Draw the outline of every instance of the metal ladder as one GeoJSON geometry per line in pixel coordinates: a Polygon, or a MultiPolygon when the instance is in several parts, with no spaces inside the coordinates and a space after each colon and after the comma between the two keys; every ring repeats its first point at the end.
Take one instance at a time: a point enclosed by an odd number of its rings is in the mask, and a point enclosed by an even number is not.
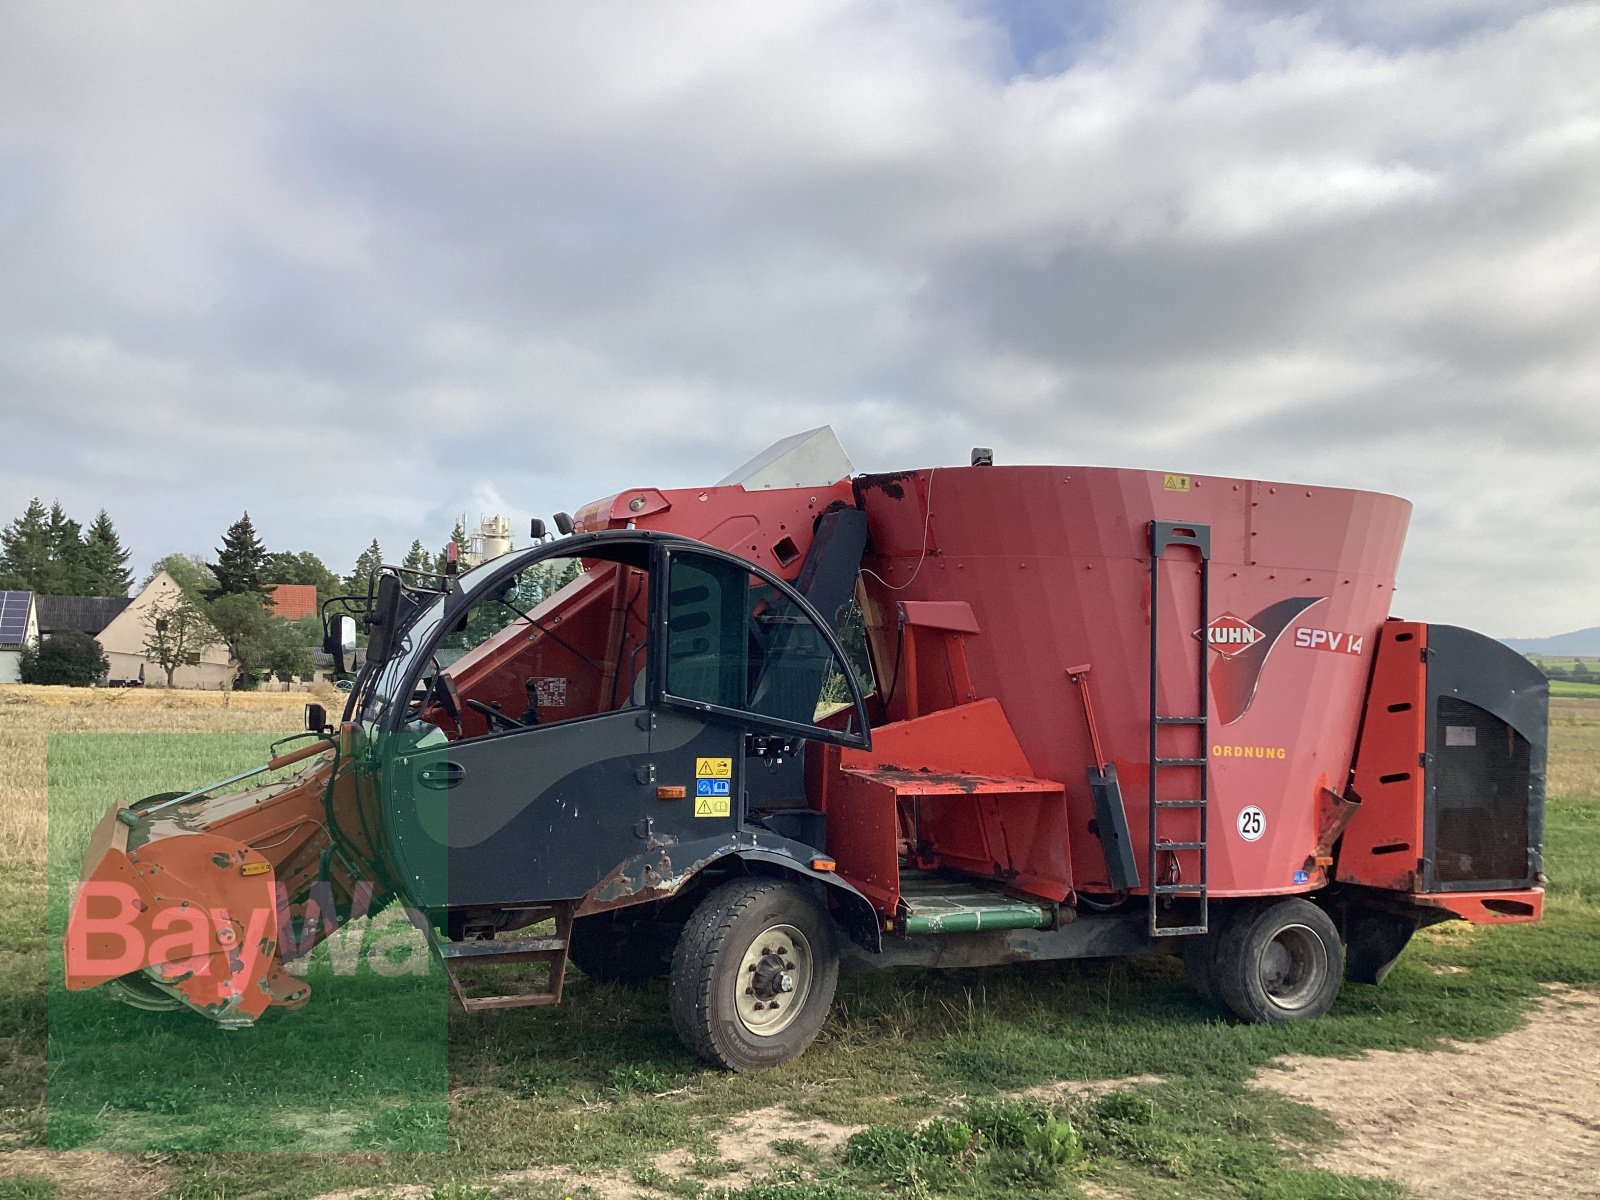
{"type": "Polygon", "coordinates": [[[1148,891],[1148,933],[1154,937],[1206,934],[1209,928],[1208,877],[1208,691],[1206,673],[1208,661],[1210,526],[1205,524],[1154,521],[1150,522],[1150,695],[1147,871],[1148,891]],[[1192,715],[1162,714],[1158,701],[1161,597],[1161,564],[1168,549],[1187,546],[1198,552],[1200,581],[1199,650],[1195,708],[1192,715]],[[1165,726],[1192,729],[1198,734],[1198,754],[1163,756],[1160,733],[1165,726]],[[1198,921],[1162,924],[1163,905],[1178,897],[1198,900],[1198,921]],[[1165,774],[1177,775],[1191,784],[1175,799],[1162,792],[1161,779],[1165,774]],[[1198,832],[1172,836],[1172,827],[1187,811],[1197,814],[1198,832]],[[1178,874],[1181,854],[1189,854],[1198,861],[1198,877],[1187,881],[1178,874]],[[1172,878],[1163,876],[1163,865],[1172,878]]]}

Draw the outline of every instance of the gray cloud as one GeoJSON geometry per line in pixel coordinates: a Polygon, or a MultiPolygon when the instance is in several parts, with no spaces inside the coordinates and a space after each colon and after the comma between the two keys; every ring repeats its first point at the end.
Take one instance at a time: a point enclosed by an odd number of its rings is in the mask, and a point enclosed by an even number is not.
{"type": "Polygon", "coordinates": [[[0,513],[39,493],[84,516],[106,505],[143,561],[172,549],[207,551],[246,506],[273,547],[315,549],[342,570],[373,535],[397,556],[414,536],[439,543],[457,514],[504,505],[517,516],[571,507],[631,483],[700,484],[787,431],[831,421],[863,469],[963,461],[969,444],[993,444],[1005,461],[1099,462],[1378,488],[1416,502],[1400,601],[1407,612],[1508,634],[1541,634],[1599,622],[1600,579],[1589,555],[1600,378],[1600,9],[1530,3],[1106,5],[960,2],[905,5],[836,2],[816,5],[604,4],[448,9],[423,4],[98,5],[93,13],[26,1],[0,9],[0,369],[8,448],[0,513]]]}

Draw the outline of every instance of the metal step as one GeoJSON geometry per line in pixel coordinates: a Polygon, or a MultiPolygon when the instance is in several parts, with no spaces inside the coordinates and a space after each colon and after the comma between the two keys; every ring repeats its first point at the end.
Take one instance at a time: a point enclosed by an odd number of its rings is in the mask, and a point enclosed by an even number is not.
{"type": "Polygon", "coordinates": [[[444,967],[453,992],[465,1011],[474,1012],[554,1005],[560,1002],[568,953],[571,925],[570,911],[556,914],[556,935],[448,941],[433,934],[431,939],[444,967]],[[462,964],[497,963],[539,963],[547,963],[547,974],[542,985],[525,992],[486,996],[470,996],[457,971],[462,964]]]}
{"type": "Polygon", "coordinates": [[[546,936],[511,939],[479,939],[457,942],[444,942],[440,944],[440,952],[443,958],[478,962],[499,961],[515,961],[530,956],[549,954],[567,949],[566,938],[546,936]]]}
{"type": "Polygon", "coordinates": [[[1200,850],[1206,848],[1207,843],[1202,841],[1174,841],[1158,839],[1156,846],[1158,850],[1167,851],[1187,851],[1200,850]]]}
{"type": "Polygon", "coordinates": [[[1201,935],[1209,932],[1209,925],[1189,925],[1185,926],[1157,926],[1149,930],[1152,936],[1160,937],[1201,935]]]}
{"type": "Polygon", "coordinates": [[[1154,803],[1157,809],[1197,809],[1205,807],[1206,801],[1191,799],[1183,800],[1158,800],[1154,803]]]}
{"type": "Polygon", "coordinates": [[[1158,758],[1154,760],[1159,767],[1201,767],[1207,764],[1207,757],[1166,758],[1158,758]]]}
{"type": "Polygon", "coordinates": [[[1207,886],[1202,883],[1179,883],[1175,884],[1159,884],[1154,887],[1153,891],[1155,895],[1186,895],[1205,896],[1207,891],[1207,886]]]}
{"type": "Polygon", "coordinates": [[[1207,725],[1207,718],[1203,716],[1156,716],[1155,723],[1159,725],[1207,725]]]}

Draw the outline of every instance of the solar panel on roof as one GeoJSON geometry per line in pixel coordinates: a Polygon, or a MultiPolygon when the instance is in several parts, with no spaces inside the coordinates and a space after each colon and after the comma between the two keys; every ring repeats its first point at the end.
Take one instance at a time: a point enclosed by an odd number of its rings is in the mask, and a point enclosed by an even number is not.
{"type": "Polygon", "coordinates": [[[24,591],[2,591],[0,595],[0,645],[12,646],[21,645],[26,635],[27,619],[31,602],[31,593],[24,591]]]}

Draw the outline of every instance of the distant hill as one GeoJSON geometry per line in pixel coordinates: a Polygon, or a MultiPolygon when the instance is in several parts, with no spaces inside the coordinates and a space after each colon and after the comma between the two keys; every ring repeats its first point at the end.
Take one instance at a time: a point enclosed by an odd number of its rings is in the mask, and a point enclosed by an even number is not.
{"type": "Polygon", "coordinates": [[[1600,626],[1548,637],[1520,639],[1510,638],[1499,639],[1504,644],[1520,653],[1557,656],[1561,657],[1600,656],[1600,626]]]}

